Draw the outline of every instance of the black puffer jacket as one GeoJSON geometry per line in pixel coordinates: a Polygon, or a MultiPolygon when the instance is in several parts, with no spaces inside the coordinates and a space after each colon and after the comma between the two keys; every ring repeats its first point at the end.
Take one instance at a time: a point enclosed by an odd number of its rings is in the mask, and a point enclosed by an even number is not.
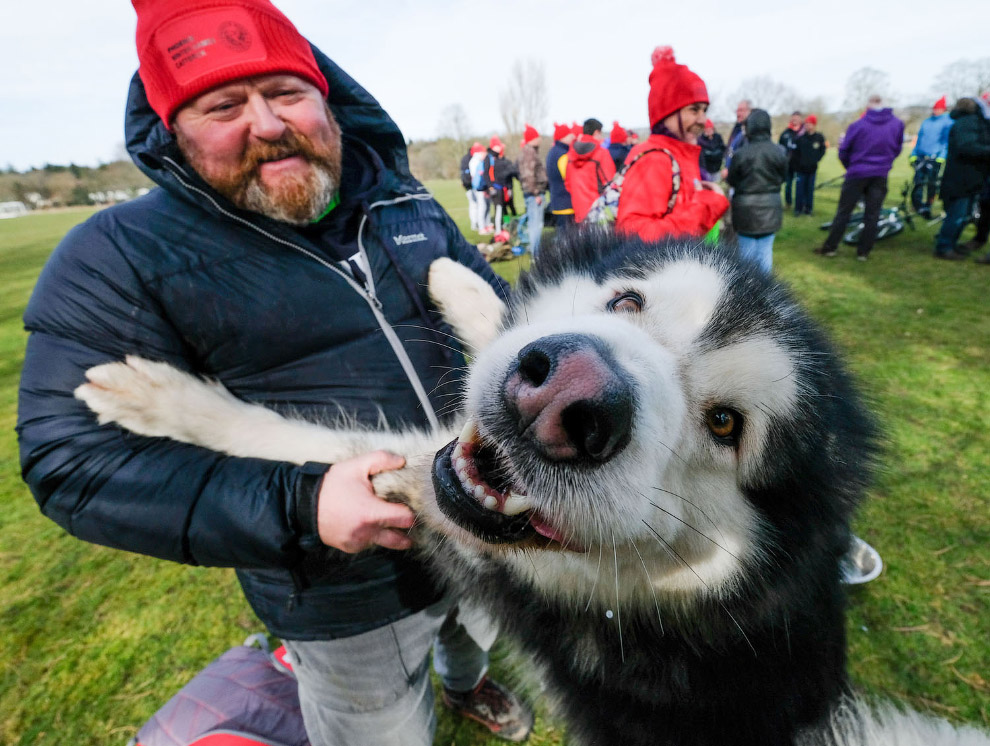
{"type": "Polygon", "coordinates": [[[949,132],[948,150],[945,169],[941,184],[940,195],[943,200],[950,200],[980,194],[985,180],[990,174],[990,122],[982,114],[977,103],[971,99],[961,99],[949,116],[955,121],[949,132]]]}
{"type": "Polygon", "coordinates": [[[785,149],[771,141],[771,122],[768,112],[755,108],[746,120],[747,143],[737,151],[730,164],[727,180],[734,190],[732,201],[732,220],[735,230],[741,235],[763,235],[777,232],[781,226],[783,209],[780,197],[780,186],[786,178],[788,160],[785,149]]]}
{"type": "Polygon", "coordinates": [[[354,634],[404,616],[438,599],[438,589],[408,553],[379,550],[347,558],[319,543],[315,522],[315,495],[326,467],[234,458],[168,440],[137,437],[112,426],[101,426],[73,393],[89,367],[135,353],[218,379],[238,397],[314,419],[333,420],[343,412],[362,422],[426,425],[434,410],[447,405],[460,389],[455,372],[463,366],[426,294],[426,268],[435,257],[451,256],[474,269],[500,290],[503,285],[439,206],[409,173],[403,136],[375,100],[325,56],[313,50],[330,86],[329,104],[345,133],[345,165],[358,163],[355,193],[342,189],[342,204],[319,224],[331,221],[324,231],[301,231],[230,205],[184,164],[173,139],[148,105],[139,77],[132,80],[126,123],[127,144],[135,162],[161,186],[140,199],[98,213],[64,237],[41,274],[25,314],[29,338],[20,389],[18,425],[22,472],[43,512],[75,536],[92,542],[190,564],[235,567],[250,604],[274,634],[291,639],[323,639],[354,634]],[[365,259],[373,285],[364,288],[336,264],[331,237],[346,235],[365,259]]]}

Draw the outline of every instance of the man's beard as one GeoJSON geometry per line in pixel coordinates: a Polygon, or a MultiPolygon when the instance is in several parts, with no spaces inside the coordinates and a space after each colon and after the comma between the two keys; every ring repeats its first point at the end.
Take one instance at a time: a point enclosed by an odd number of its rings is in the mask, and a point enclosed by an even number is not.
{"type": "Polygon", "coordinates": [[[177,126],[175,132],[180,149],[188,162],[209,185],[239,208],[259,213],[275,220],[295,225],[306,225],[319,218],[332,200],[340,185],[342,168],[341,161],[340,129],[333,117],[328,116],[332,132],[326,143],[316,143],[309,138],[287,128],[280,140],[272,142],[262,141],[249,145],[238,166],[232,168],[211,166],[208,159],[177,126]],[[305,174],[282,175],[273,186],[262,182],[260,170],[263,163],[298,155],[311,166],[305,174]]]}

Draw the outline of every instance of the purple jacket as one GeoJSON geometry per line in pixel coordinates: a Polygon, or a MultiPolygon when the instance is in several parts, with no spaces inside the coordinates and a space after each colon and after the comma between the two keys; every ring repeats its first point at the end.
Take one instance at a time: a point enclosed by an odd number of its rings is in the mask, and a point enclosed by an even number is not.
{"type": "Polygon", "coordinates": [[[868,110],[863,117],[850,125],[839,148],[838,155],[841,162],[846,168],[846,178],[885,177],[889,171],[894,160],[901,151],[903,143],[904,123],[893,114],[890,108],[879,110],[868,110]]]}

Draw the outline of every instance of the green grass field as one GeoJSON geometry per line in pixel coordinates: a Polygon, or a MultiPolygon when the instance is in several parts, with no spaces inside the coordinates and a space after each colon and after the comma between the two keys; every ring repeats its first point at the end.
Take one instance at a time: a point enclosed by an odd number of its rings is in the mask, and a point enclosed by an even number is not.
{"type": "MultiPolygon", "coordinates": [[[[990,728],[990,376],[990,269],[967,262],[935,262],[931,257],[934,229],[924,225],[878,244],[869,263],[858,263],[849,247],[831,260],[810,253],[824,236],[817,226],[833,212],[838,188],[818,191],[815,217],[787,218],[774,248],[775,268],[842,347],[878,415],[886,437],[882,471],[856,524],[857,532],[880,550],[887,566],[882,577],[853,591],[849,624],[851,670],[858,685],[870,694],[883,693],[922,710],[990,728]]],[[[0,699],[0,743],[88,746],[124,743],[159,706],[210,660],[261,627],[244,601],[231,571],[181,566],[84,544],[42,517],[19,475],[15,437],[16,391],[26,336],[19,321],[37,274],[59,237],[90,213],[82,210],[0,221],[0,699]]],[[[463,746],[495,745],[477,726],[441,715],[436,744],[463,746]]],[[[456,181],[427,184],[466,231],[467,203],[456,181]]],[[[541,715],[530,743],[539,746],[567,744],[563,728],[541,715]]],[[[891,177],[891,205],[909,172],[902,156],[891,177]]],[[[496,671],[510,675],[519,667],[498,650],[496,671]]],[[[820,181],[840,173],[832,155],[823,162],[820,181]]],[[[513,279],[522,265],[518,259],[496,267],[513,279]]]]}

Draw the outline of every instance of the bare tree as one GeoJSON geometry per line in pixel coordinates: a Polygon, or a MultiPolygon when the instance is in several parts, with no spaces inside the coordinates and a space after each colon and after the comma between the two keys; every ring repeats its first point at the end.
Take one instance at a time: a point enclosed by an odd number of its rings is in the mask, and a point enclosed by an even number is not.
{"type": "Polygon", "coordinates": [[[933,89],[938,95],[945,94],[949,100],[950,108],[954,100],[963,97],[973,97],[990,90],[990,57],[985,57],[976,60],[960,59],[945,66],[935,78],[933,89]]]}
{"type": "Polygon", "coordinates": [[[879,95],[888,104],[893,104],[896,96],[887,73],[871,67],[864,67],[852,72],[845,85],[846,95],[843,107],[848,111],[859,110],[866,106],[868,98],[872,95],[879,95]]]}
{"type": "Polygon", "coordinates": [[[549,109],[549,98],[545,67],[543,61],[530,58],[525,60],[517,60],[512,66],[507,86],[499,92],[500,111],[507,136],[522,133],[524,124],[528,123],[539,129],[544,125],[549,109]]]}
{"type": "Polygon", "coordinates": [[[457,103],[449,105],[442,110],[438,127],[439,138],[447,138],[456,141],[459,147],[466,145],[471,136],[471,129],[469,120],[466,112],[461,104],[457,103]]]}
{"type": "Polygon", "coordinates": [[[725,99],[725,104],[733,113],[737,104],[740,100],[748,99],[751,103],[752,107],[766,110],[769,114],[777,114],[794,110],[800,101],[800,96],[796,90],[776,80],[770,76],[763,75],[745,79],[736,90],[725,99]]]}

